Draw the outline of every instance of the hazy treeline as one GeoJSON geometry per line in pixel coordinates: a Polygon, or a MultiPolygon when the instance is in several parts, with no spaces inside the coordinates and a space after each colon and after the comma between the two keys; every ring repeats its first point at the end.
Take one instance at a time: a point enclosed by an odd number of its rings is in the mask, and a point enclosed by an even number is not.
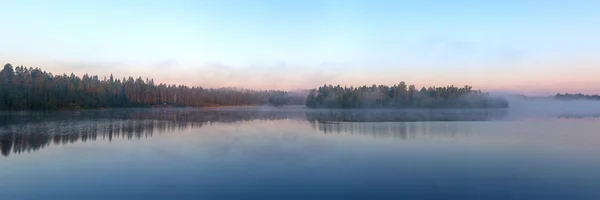
{"type": "MultiPolygon", "coordinates": [[[[185,106],[241,105],[260,105],[269,103],[269,98],[273,96],[288,96],[286,91],[261,91],[237,89],[216,89],[197,87],[191,87],[180,85],[155,84],[153,80],[131,77],[119,79],[112,76],[101,79],[97,76],[85,75],[81,77],[73,75],[54,75],[37,68],[29,68],[21,66],[15,67],[7,63],[0,72],[0,110],[48,110],[66,107],[96,108],[103,107],[149,107],[154,105],[185,106]]],[[[285,103],[292,103],[303,104],[304,96],[285,103]]]]}
{"type": "Polygon", "coordinates": [[[422,88],[418,91],[414,85],[407,85],[404,81],[399,84],[391,86],[378,85],[356,87],[346,87],[327,85],[322,86],[310,92],[306,99],[306,106],[313,108],[387,108],[391,107],[398,108],[503,108],[508,107],[508,101],[502,98],[494,98],[484,92],[477,90],[473,90],[471,86],[465,86],[461,88],[455,86],[422,88]]]}
{"type": "Polygon", "coordinates": [[[577,94],[572,94],[568,93],[562,94],[558,93],[560,94],[556,94],[554,97],[559,100],[600,100],[600,95],[587,95],[579,93],[577,94]]]}

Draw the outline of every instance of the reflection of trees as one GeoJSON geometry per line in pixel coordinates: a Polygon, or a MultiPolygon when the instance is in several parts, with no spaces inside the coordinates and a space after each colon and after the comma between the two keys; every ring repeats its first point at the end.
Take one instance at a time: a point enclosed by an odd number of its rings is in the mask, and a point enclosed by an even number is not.
{"type": "Polygon", "coordinates": [[[37,151],[52,144],[57,145],[62,145],[71,143],[93,141],[100,139],[112,141],[114,139],[136,139],[152,137],[155,132],[174,132],[189,128],[206,126],[208,122],[184,122],[160,120],[140,120],[130,119],[126,120],[116,119],[96,119],[98,120],[54,121],[38,123],[11,125],[5,126],[0,128],[0,145],[1,151],[4,156],[8,156],[11,152],[18,154],[25,152],[37,151]]]}
{"type": "Polygon", "coordinates": [[[359,123],[349,122],[320,123],[316,121],[310,124],[317,130],[321,131],[326,134],[333,134],[366,135],[376,137],[391,137],[405,140],[412,139],[435,138],[451,138],[464,137],[472,133],[471,124],[458,122],[400,122],[378,123],[359,123]]]}
{"type": "Polygon", "coordinates": [[[307,112],[306,115],[307,120],[311,122],[317,121],[322,122],[403,122],[430,121],[485,121],[489,120],[500,119],[507,114],[507,110],[503,109],[477,109],[455,110],[425,110],[421,109],[409,110],[395,110],[335,110],[321,111],[307,112]]]}
{"type": "Polygon", "coordinates": [[[17,154],[39,150],[52,144],[57,145],[98,140],[98,138],[110,141],[114,139],[138,139],[148,137],[152,137],[154,133],[175,132],[190,128],[198,128],[214,122],[226,123],[253,120],[277,120],[291,118],[304,118],[303,113],[294,111],[266,110],[268,111],[234,109],[216,110],[162,109],[126,109],[122,110],[92,111],[70,112],[40,113],[26,113],[0,114],[0,148],[3,155],[8,156],[11,152],[17,154]]]}
{"type": "Polygon", "coordinates": [[[304,112],[301,110],[287,109],[237,109],[233,108],[227,109],[187,109],[126,109],[104,110],[92,110],[73,112],[54,112],[50,113],[38,112],[28,112],[8,114],[6,113],[0,113],[0,124],[13,124],[39,122],[54,121],[101,119],[126,119],[149,120],[166,120],[196,122],[229,122],[244,121],[260,119],[269,120],[276,119],[299,118],[304,118],[304,112]]]}
{"type": "Polygon", "coordinates": [[[499,119],[503,118],[508,112],[504,109],[473,109],[459,110],[455,109],[441,110],[425,110],[421,109],[407,110],[395,110],[391,109],[387,110],[328,110],[309,112],[306,113],[306,117],[315,129],[323,132],[326,134],[351,134],[370,135],[376,137],[392,137],[401,139],[434,138],[463,137],[471,132],[470,125],[458,121],[483,121],[499,119]],[[386,123],[373,123],[375,122],[388,122],[386,123]]]}
{"type": "Polygon", "coordinates": [[[594,118],[600,118],[600,115],[596,114],[563,114],[556,117],[559,119],[577,119],[594,118]]]}
{"type": "Polygon", "coordinates": [[[36,112],[0,113],[0,147],[2,155],[7,156],[11,153],[19,153],[35,151],[51,145],[57,145],[98,140],[129,139],[152,137],[154,133],[175,132],[190,128],[203,127],[214,122],[225,123],[255,120],[305,119],[312,123],[314,128],[328,134],[363,134],[375,136],[388,136],[407,139],[423,136],[431,137],[444,136],[459,136],[469,132],[469,127],[462,123],[438,123],[428,122],[406,123],[343,123],[347,122],[365,122],[394,121],[398,122],[415,121],[474,121],[489,120],[501,117],[506,112],[493,112],[476,110],[464,111],[435,111],[361,110],[362,111],[340,110],[271,109],[128,109],[106,110],[92,110],[73,112],[54,112],[50,113],[36,112]]]}

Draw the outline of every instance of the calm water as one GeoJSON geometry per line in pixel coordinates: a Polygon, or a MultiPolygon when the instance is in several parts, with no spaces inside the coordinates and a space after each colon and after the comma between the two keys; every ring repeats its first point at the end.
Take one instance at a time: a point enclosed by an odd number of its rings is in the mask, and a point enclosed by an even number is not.
{"type": "Polygon", "coordinates": [[[593,117],[562,115],[558,116],[516,117],[506,110],[456,110],[434,111],[413,110],[403,111],[376,110],[366,111],[308,110],[301,108],[233,108],[229,109],[137,109],[45,113],[0,113],[0,145],[3,157],[0,157],[0,199],[403,199],[600,199],[600,120],[593,117]]]}

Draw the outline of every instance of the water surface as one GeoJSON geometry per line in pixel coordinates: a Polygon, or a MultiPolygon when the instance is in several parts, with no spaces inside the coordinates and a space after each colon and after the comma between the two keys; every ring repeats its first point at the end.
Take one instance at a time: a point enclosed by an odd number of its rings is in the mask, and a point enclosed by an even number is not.
{"type": "Polygon", "coordinates": [[[0,194],[3,199],[402,199],[600,199],[600,121],[593,117],[567,115],[545,116],[533,119],[515,117],[505,110],[364,110],[360,111],[336,110],[309,110],[302,108],[260,108],[204,109],[131,109],[41,113],[32,112],[0,113],[0,147],[3,155],[0,159],[0,194]]]}

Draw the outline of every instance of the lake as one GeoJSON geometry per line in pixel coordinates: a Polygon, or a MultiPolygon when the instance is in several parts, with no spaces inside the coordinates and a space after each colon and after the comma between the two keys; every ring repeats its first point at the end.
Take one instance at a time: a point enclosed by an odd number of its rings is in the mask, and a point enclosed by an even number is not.
{"type": "Polygon", "coordinates": [[[67,111],[46,113],[32,112],[0,113],[0,195],[0,199],[600,199],[600,120],[595,116],[560,115],[516,116],[508,110],[313,110],[298,107],[270,108],[266,107],[197,109],[130,109],[67,111]]]}

